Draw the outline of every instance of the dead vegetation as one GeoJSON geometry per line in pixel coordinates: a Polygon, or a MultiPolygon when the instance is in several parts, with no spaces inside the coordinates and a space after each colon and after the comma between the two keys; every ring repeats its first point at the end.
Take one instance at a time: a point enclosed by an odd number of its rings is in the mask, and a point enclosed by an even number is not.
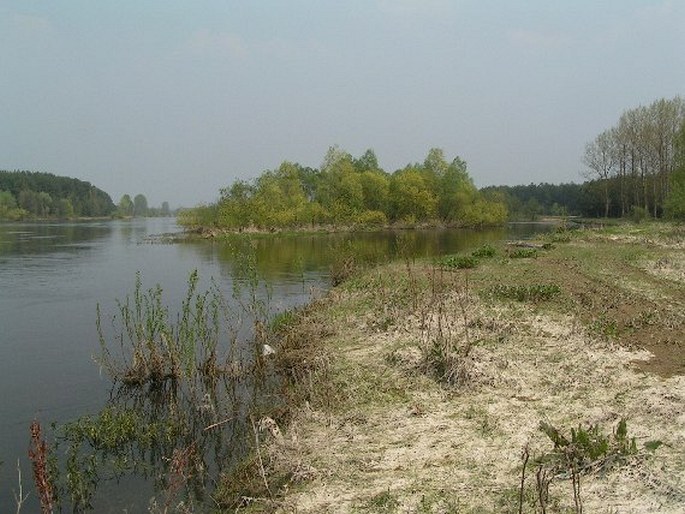
{"type": "Polygon", "coordinates": [[[244,476],[262,484],[241,490],[233,480],[234,506],[256,512],[403,512],[408,513],[681,512],[685,496],[685,379],[680,373],[684,356],[675,350],[685,339],[683,317],[685,294],[674,278],[656,273],[660,258],[679,263],[683,248],[669,231],[637,235],[628,231],[624,234],[589,232],[556,238],[555,247],[540,251],[535,258],[510,259],[503,253],[473,268],[446,272],[431,264],[398,263],[371,270],[336,289],[327,300],[296,317],[283,331],[284,350],[278,358],[291,383],[288,415],[279,420],[281,437],[261,431],[260,461],[248,463],[244,476]],[[496,284],[513,288],[534,288],[554,284],[554,294],[527,297],[490,295],[496,284]],[[580,461],[578,441],[587,441],[596,458],[580,461]],[[539,466],[549,455],[556,455],[555,466],[539,466]],[[675,347],[671,353],[663,353],[669,339],[675,347]],[[563,470],[562,462],[577,463],[563,470]]]}

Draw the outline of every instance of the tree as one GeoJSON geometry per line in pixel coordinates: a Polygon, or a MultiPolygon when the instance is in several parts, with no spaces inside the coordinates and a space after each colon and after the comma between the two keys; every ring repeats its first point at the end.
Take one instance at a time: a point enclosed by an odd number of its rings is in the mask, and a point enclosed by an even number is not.
{"type": "Polygon", "coordinates": [[[360,174],[360,179],[363,195],[363,203],[364,209],[371,211],[377,211],[386,212],[388,207],[389,189],[389,178],[387,174],[377,170],[367,170],[360,174]]]}
{"type": "Polygon", "coordinates": [[[423,165],[424,169],[439,178],[447,172],[449,165],[444,156],[444,151],[439,148],[431,148],[429,151],[427,156],[424,161],[423,165]]]}
{"type": "Polygon", "coordinates": [[[59,218],[64,219],[69,219],[74,217],[74,211],[73,206],[70,200],[66,198],[61,198],[55,202],[55,213],[59,218]]]}
{"type": "Polygon", "coordinates": [[[337,147],[333,147],[328,151],[319,179],[316,195],[316,199],[334,222],[349,222],[353,220],[354,216],[362,211],[364,207],[364,199],[363,188],[360,174],[356,172],[351,157],[348,153],[340,151],[337,147]]]}
{"type": "Polygon", "coordinates": [[[160,213],[161,216],[166,217],[170,216],[171,214],[169,203],[167,201],[163,201],[161,206],[160,213]]]}
{"type": "Polygon", "coordinates": [[[424,221],[435,216],[437,205],[437,199],[431,190],[427,180],[420,168],[410,166],[392,175],[390,187],[391,219],[407,221],[424,221]]]}
{"type": "Polygon", "coordinates": [[[128,194],[124,194],[120,200],[117,209],[117,214],[122,217],[132,217],[134,214],[134,206],[133,202],[128,194]]]}
{"type": "Polygon", "coordinates": [[[133,215],[135,217],[144,217],[148,215],[148,203],[146,197],[142,194],[138,194],[134,197],[133,204],[134,204],[133,215]]]}
{"type": "Polygon", "coordinates": [[[604,201],[604,218],[609,216],[610,199],[609,190],[609,182],[616,164],[616,153],[614,149],[614,143],[616,136],[616,129],[611,129],[601,133],[591,142],[586,145],[583,161],[589,170],[588,177],[597,179],[603,185],[604,201]]]}
{"type": "Polygon", "coordinates": [[[440,165],[441,173],[439,180],[438,209],[439,215],[442,220],[446,222],[456,222],[464,215],[465,209],[475,201],[478,192],[469,175],[468,175],[466,162],[457,156],[450,165],[446,166],[440,165]]]}
{"type": "Polygon", "coordinates": [[[359,159],[354,159],[353,163],[356,170],[361,173],[369,171],[375,171],[379,169],[378,161],[374,151],[371,149],[367,149],[363,155],[359,159]]]}
{"type": "Polygon", "coordinates": [[[673,219],[685,220],[685,120],[683,122],[675,140],[675,169],[670,178],[670,188],[665,205],[665,209],[667,216],[673,219]]]}
{"type": "Polygon", "coordinates": [[[18,208],[18,206],[15,197],[8,191],[4,191],[0,190],[0,219],[9,220],[19,220],[26,216],[27,212],[25,210],[18,208]]]}

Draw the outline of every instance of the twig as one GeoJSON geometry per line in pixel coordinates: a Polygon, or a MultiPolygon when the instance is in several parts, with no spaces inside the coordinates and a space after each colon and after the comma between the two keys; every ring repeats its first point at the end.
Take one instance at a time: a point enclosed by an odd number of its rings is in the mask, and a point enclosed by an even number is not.
{"type": "Polygon", "coordinates": [[[253,418],[250,416],[252,426],[255,439],[256,451],[260,469],[260,473],[267,491],[272,502],[274,499],[267,480],[262,458],[261,454],[259,438],[258,431],[253,418]]]}
{"type": "Polygon", "coordinates": [[[234,418],[232,417],[212,424],[204,428],[203,431],[207,431],[227,423],[233,420],[234,418]]]}
{"type": "Polygon", "coordinates": [[[22,476],[20,464],[20,460],[17,458],[17,466],[18,480],[19,494],[13,491],[15,500],[17,507],[16,514],[20,514],[21,509],[25,500],[28,498],[29,494],[28,492],[25,496],[23,492],[22,476]]]}
{"type": "Polygon", "coordinates": [[[572,475],[572,479],[573,491],[575,507],[576,514],[582,514],[583,510],[582,506],[582,502],[580,494],[580,475],[575,466],[571,466],[572,475]]]}
{"type": "Polygon", "coordinates": [[[541,510],[542,514],[546,514],[546,507],[549,494],[548,487],[549,489],[549,481],[547,470],[546,471],[542,465],[540,465],[536,473],[536,477],[538,496],[539,503],[541,510]]]}
{"type": "Polygon", "coordinates": [[[528,443],[524,448],[522,456],[523,462],[521,477],[521,482],[519,494],[519,508],[518,513],[522,514],[523,510],[524,493],[525,477],[526,470],[528,461],[530,456],[529,452],[528,443]]]}

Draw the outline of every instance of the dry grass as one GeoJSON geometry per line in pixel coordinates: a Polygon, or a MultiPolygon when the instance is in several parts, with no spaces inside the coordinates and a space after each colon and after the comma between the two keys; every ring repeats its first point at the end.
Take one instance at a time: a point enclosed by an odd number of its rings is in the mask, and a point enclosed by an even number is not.
{"type": "MultiPolygon", "coordinates": [[[[685,498],[685,378],[679,374],[665,378],[641,371],[634,363],[652,358],[647,350],[622,347],[620,337],[599,336],[573,309],[565,310],[574,299],[565,296],[551,305],[494,301],[476,292],[491,283],[475,271],[467,282],[465,272],[437,276],[432,268],[397,264],[370,272],[335,293],[315,314],[314,357],[325,367],[312,366],[296,380],[308,391],[299,407],[292,412],[283,438],[262,438],[267,481],[273,476],[274,501],[252,502],[253,510],[307,513],[338,512],[518,512],[521,454],[526,445],[533,456],[551,450],[551,443],[538,429],[540,420],[565,429],[582,424],[598,424],[609,432],[622,417],[628,420],[629,437],[635,436],[640,450],[625,466],[581,478],[584,512],[681,513],[685,498]],[[463,380],[452,383],[425,371],[425,348],[438,334],[450,343],[450,350],[462,356],[463,380]],[[656,439],[664,443],[653,451],[646,451],[643,444],[656,439]]],[[[574,512],[572,481],[558,478],[551,482],[548,512],[574,512]]],[[[523,512],[535,512],[532,484],[526,488],[523,512]]],[[[520,277],[522,268],[505,267],[503,278],[520,277]]],[[[584,248],[595,244],[594,234],[582,242],[584,248]]],[[[534,265],[545,265],[542,257],[534,265]]],[[[652,329],[660,330],[658,319],[652,329]]]]}

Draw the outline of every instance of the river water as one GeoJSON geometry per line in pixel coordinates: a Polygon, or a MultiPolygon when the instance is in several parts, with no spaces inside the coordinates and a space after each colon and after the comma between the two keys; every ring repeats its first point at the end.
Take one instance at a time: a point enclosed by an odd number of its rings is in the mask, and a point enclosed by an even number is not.
{"type": "MultiPolygon", "coordinates": [[[[52,422],[63,423],[88,413],[97,413],[109,399],[111,384],[92,359],[100,351],[96,326],[96,306],[100,304],[104,320],[116,313],[116,301],[132,293],[137,271],[141,276],[144,288],[161,285],[165,299],[174,313],[185,293],[188,275],[197,268],[204,287],[213,279],[227,298],[231,298],[238,265],[235,258],[237,243],[205,241],[170,243],[156,235],[175,233],[180,230],[171,218],[69,223],[0,223],[0,427],[0,513],[16,511],[14,496],[18,491],[17,459],[22,469],[24,492],[31,491],[24,510],[30,513],[38,509],[31,477],[31,464],[27,457],[30,423],[36,418],[47,428],[52,422]]],[[[536,225],[512,225],[506,228],[482,231],[444,230],[341,234],[315,234],[257,237],[250,243],[258,276],[268,284],[270,310],[277,311],[305,303],[328,288],[330,263],[352,244],[371,258],[384,258],[399,251],[419,257],[454,253],[499,240],[525,238],[548,227],[536,225]]],[[[145,512],[146,498],[137,505],[103,501],[97,511],[122,512],[127,505],[130,512],[145,512]]],[[[114,495],[113,485],[102,494],[114,495]]]]}

